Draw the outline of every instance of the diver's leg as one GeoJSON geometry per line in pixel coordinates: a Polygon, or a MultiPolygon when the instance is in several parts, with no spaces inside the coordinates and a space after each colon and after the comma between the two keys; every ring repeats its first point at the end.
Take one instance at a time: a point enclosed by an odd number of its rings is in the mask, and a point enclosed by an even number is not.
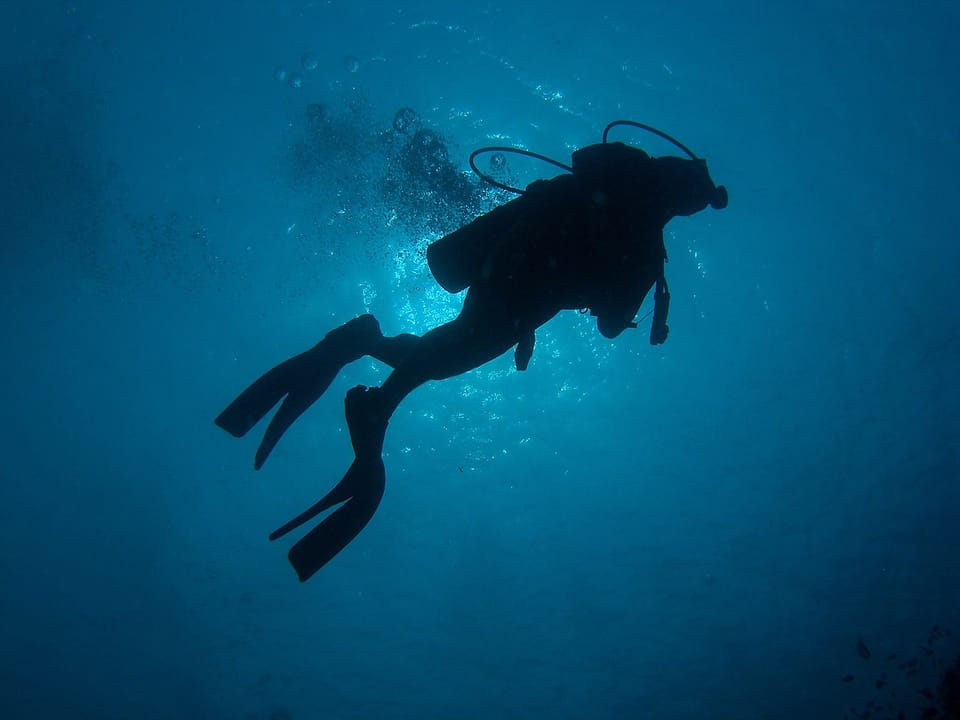
{"type": "Polygon", "coordinates": [[[272,540],[298,527],[324,511],[341,504],[338,508],[292,547],[288,556],[301,581],[306,580],[353,540],[372,517],[383,495],[385,479],[382,451],[388,421],[403,398],[426,381],[444,379],[478,367],[504,353],[526,334],[518,328],[537,327],[555,314],[556,310],[519,313],[515,311],[505,312],[502,303],[484,302],[471,291],[458,318],[426,333],[423,337],[407,336],[395,343],[379,342],[379,354],[368,353],[386,362],[397,361],[393,372],[381,388],[355,387],[348,392],[345,401],[346,418],[355,455],[354,461],[338,485],[315,505],[273,533],[272,540]]]}
{"type": "Polygon", "coordinates": [[[411,334],[401,334],[393,337],[381,336],[367,354],[391,367],[395,368],[414,350],[422,337],[411,334]]]}
{"type": "Polygon", "coordinates": [[[491,292],[477,292],[471,289],[457,318],[428,332],[410,347],[409,351],[380,388],[356,387],[346,398],[347,409],[355,416],[351,428],[351,438],[356,452],[379,457],[388,421],[402,400],[412,391],[429,380],[442,380],[477,368],[501,355],[519,342],[524,342],[531,332],[556,314],[557,309],[550,307],[517,307],[518,303],[507,302],[491,292]]]}
{"type": "Polygon", "coordinates": [[[517,341],[506,333],[483,333],[462,313],[460,318],[430,331],[421,338],[405,341],[406,354],[382,388],[368,389],[359,385],[348,392],[345,401],[346,418],[356,459],[335,488],[313,506],[271,534],[270,539],[279,538],[327,510],[341,505],[292,547],[287,555],[301,581],[305,581],[350,543],[370,520],[379,504],[386,486],[382,452],[388,420],[399,403],[411,390],[430,379],[443,379],[476,367],[506,351],[517,341]]]}
{"type": "Polygon", "coordinates": [[[526,363],[532,353],[533,331],[552,318],[560,310],[545,303],[533,303],[527,298],[506,295],[493,290],[471,290],[467,294],[462,311],[457,318],[426,333],[389,376],[377,393],[388,417],[407,394],[429,380],[441,380],[458,375],[486,364],[519,343],[524,346],[526,363]]]}

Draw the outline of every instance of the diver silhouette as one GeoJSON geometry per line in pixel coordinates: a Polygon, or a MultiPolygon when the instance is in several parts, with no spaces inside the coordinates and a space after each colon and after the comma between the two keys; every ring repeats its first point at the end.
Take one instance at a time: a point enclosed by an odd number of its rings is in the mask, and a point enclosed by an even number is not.
{"type": "Polygon", "coordinates": [[[347,363],[369,355],[394,369],[380,388],[354,387],[345,396],[345,413],[355,459],[339,483],[316,504],[269,536],[272,541],[339,504],[338,508],[292,546],[288,557],[301,581],[305,581],[343,549],[362,530],[377,509],[386,486],[382,450],[389,419],[408,393],[430,380],[441,380],[473,370],[515,347],[516,369],[525,370],[533,353],[535,331],[562,310],[589,308],[601,334],[610,339],[635,326],[634,318],[648,292],[656,286],[651,344],[663,343],[667,334],[666,317],[669,295],[664,275],[665,249],[662,229],[675,216],[690,216],[710,206],[719,210],[727,206],[727,190],[712,181],[705,162],[667,135],[630,121],[615,121],[649,129],[672,141],[688,153],[691,159],[672,156],[652,157],[639,148],[606,140],[573,152],[571,173],[532,183],[521,195],[435,242],[428,248],[427,259],[435,279],[451,293],[468,288],[459,316],[421,335],[384,336],[375,317],[366,313],[329,332],[315,347],[276,366],[255,382],[216,418],[216,424],[236,437],[243,436],[282,400],[257,451],[254,465],[259,469],[284,432],[320,396],[347,363]]]}

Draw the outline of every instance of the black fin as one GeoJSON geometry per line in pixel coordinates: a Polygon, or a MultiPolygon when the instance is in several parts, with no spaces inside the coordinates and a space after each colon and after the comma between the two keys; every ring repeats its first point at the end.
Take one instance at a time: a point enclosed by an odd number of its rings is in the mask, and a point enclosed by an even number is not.
{"type": "Polygon", "coordinates": [[[215,420],[215,424],[235,437],[242,437],[248,432],[290,391],[293,377],[302,375],[311,350],[287,360],[268,371],[241,393],[215,420]]]}
{"type": "MultiPolygon", "coordinates": [[[[350,487],[354,492],[346,502],[300,540],[289,550],[288,557],[301,582],[306,581],[350,543],[372,518],[382,498],[385,486],[385,473],[382,460],[378,458],[354,461],[338,488],[342,485],[350,487]]],[[[315,506],[304,515],[315,510],[315,506]]],[[[323,511],[318,509],[313,514],[323,511]]],[[[300,518],[289,523],[296,523],[300,518]]]]}
{"type": "Polygon", "coordinates": [[[259,470],[284,433],[316,400],[320,398],[346,363],[341,363],[337,357],[333,363],[324,364],[315,362],[312,366],[312,373],[309,377],[301,379],[285,398],[270,422],[255,455],[254,466],[255,470],[259,470]]]}
{"type": "Polygon", "coordinates": [[[358,317],[331,331],[315,347],[284,362],[265,373],[229,405],[215,420],[215,424],[236,437],[242,437],[251,429],[279,402],[284,401],[267,429],[255,456],[254,467],[259,470],[284,433],[326,390],[343,367],[347,364],[374,350],[377,338],[381,338],[379,324],[371,314],[358,317]]]}
{"type": "Polygon", "coordinates": [[[268,539],[273,541],[287,534],[312,519],[317,515],[334,506],[349,500],[353,495],[355,490],[352,483],[356,475],[352,473],[353,465],[351,467],[341,481],[325,496],[312,506],[270,534],[268,539]]]}

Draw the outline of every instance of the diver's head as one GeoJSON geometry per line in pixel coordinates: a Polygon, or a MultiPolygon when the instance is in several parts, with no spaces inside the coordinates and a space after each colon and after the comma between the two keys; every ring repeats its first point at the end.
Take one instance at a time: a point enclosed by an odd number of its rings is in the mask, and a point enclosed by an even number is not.
{"type": "Polygon", "coordinates": [[[693,160],[671,156],[663,156],[655,159],[665,178],[666,200],[666,207],[671,215],[689,216],[699,212],[709,206],[715,209],[724,209],[728,203],[728,194],[725,186],[717,186],[710,176],[706,161],[701,158],[693,160]]]}
{"type": "Polygon", "coordinates": [[[696,174],[698,175],[696,182],[700,189],[699,192],[704,192],[707,199],[707,204],[714,209],[723,209],[727,207],[728,203],[728,192],[725,186],[715,184],[711,177],[705,160],[700,158],[694,161],[697,166],[696,174]]]}
{"type": "Polygon", "coordinates": [[[715,209],[725,209],[728,204],[728,192],[725,186],[719,185],[714,188],[713,196],[710,201],[710,206],[715,209]]]}

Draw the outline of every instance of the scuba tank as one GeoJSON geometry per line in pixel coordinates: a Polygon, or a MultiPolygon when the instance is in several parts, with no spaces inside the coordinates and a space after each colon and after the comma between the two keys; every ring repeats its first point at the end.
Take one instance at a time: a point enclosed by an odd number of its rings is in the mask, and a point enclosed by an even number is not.
{"type": "Polygon", "coordinates": [[[457,293],[475,283],[480,277],[485,264],[501,240],[524,213],[525,206],[529,204],[529,196],[523,195],[478,217],[463,227],[437,240],[428,246],[426,255],[429,268],[437,282],[450,293],[457,293]]]}

